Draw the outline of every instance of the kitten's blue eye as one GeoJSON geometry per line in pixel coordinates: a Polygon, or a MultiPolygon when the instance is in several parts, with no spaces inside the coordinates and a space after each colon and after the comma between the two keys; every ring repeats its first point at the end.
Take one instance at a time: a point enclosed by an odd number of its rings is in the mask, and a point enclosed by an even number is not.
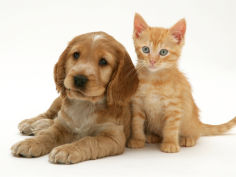
{"type": "Polygon", "coordinates": [[[161,49],[159,53],[161,56],[166,56],[168,54],[168,50],[166,49],[161,49]]]}
{"type": "Polygon", "coordinates": [[[150,51],[149,47],[146,46],[142,47],[143,54],[144,53],[150,53],[150,51]]]}

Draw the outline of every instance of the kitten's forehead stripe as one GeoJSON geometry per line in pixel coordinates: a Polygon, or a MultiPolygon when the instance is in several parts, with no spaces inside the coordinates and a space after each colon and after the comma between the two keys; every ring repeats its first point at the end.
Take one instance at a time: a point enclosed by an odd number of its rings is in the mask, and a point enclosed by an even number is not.
{"type": "Polygon", "coordinates": [[[163,38],[167,33],[167,30],[162,28],[153,28],[152,30],[151,28],[150,35],[150,42],[151,40],[155,48],[159,43],[160,43],[163,38]]]}

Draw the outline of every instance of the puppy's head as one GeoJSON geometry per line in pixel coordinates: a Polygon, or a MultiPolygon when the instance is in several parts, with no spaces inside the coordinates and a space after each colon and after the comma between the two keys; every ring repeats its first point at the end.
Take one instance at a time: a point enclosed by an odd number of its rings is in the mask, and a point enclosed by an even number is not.
{"type": "Polygon", "coordinates": [[[106,97],[108,104],[121,104],[125,103],[136,90],[138,83],[137,74],[130,58],[124,47],[112,37],[103,32],[95,32],[81,35],[73,39],[61,55],[58,62],[55,66],[54,71],[54,77],[58,91],[60,92],[62,96],[68,96],[69,98],[87,100],[94,102],[100,101],[106,97]]]}

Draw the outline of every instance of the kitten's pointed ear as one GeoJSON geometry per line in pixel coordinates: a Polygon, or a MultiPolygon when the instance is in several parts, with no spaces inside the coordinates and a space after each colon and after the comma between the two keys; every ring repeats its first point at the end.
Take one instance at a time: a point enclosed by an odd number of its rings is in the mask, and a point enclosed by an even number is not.
{"type": "Polygon", "coordinates": [[[169,30],[171,35],[176,39],[178,43],[180,43],[184,37],[186,30],[186,22],[184,18],[180,20],[175,24],[175,25],[170,28],[170,30],[169,30]]]}
{"type": "Polygon", "coordinates": [[[135,13],[134,22],[134,33],[136,38],[138,38],[143,31],[148,28],[148,26],[144,19],[143,20],[142,16],[137,13],[135,13]]]}

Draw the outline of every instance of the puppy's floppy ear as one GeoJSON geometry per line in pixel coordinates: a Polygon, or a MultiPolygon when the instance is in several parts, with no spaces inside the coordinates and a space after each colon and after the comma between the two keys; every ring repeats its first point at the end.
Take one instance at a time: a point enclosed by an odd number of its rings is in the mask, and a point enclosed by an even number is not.
{"type": "Polygon", "coordinates": [[[136,91],[138,86],[138,79],[135,67],[134,66],[129,55],[125,49],[123,49],[118,55],[118,65],[116,70],[113,74],[107,90],[107,97],[108,105],[124,105],[136,91]]]}
{"type": "Polygon", "coordinates": [[[64,80],[66,76],[65,67],[66,59],[69,47],[67,47],[64,51],[59,58],[59,59],[54,68],[54,80],[56,84],[56,88],[59,93],[61,93],[61,96],[65,96],[66,93],[65,92],[64,80]]]}

